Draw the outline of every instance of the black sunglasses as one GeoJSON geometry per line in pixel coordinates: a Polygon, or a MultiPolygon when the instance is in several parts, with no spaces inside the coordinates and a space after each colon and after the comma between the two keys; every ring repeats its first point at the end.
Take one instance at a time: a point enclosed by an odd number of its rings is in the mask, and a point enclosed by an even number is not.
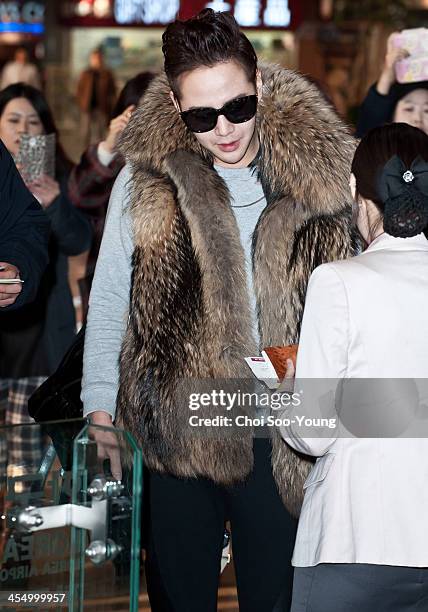
{"type": "Polygon", "coordinates": [[[256,94],[237,98],[226,103],[222,108],[218,109],[207,107],[196,108],[181,112],[180,115],[188,129],[196,133],[201,133],[210,131],[215,128],[219,116],[224,115],[229,122],[236,124],[246,122],[255,116],[257,109],[258,98],[256,94]]]}

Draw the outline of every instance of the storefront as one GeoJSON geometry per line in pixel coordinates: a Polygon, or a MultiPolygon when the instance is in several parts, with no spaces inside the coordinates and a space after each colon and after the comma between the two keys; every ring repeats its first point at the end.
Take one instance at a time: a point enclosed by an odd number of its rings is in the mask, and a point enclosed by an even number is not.
{"type": "Polygon", "coordinates": [[[178,16],[183,19],[190,17],[206,7],[221,11],[230,10],[251,39],[259,54],[264,58],[292,66],[296,64],[293,33],[302,20],[301,3],[296,0],[215,0],[210,2],[206,0],[69,0],[63,3],[59,18],[62,26],[68,30],[70,41],[70,69],[73,79],[86,66],[89,52],[95,47],[103,46],[108,64],[115,70],[119,81],[123,82],[140,70],[160,68],[162,62],[161,45],[161,36],[166,24],[174,20],[178,16]]]}

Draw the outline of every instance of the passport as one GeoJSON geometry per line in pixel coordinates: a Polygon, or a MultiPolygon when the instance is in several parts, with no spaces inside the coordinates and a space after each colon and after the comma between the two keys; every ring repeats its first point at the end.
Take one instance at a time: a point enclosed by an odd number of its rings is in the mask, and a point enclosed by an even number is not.
{"type": "Polygon", "coordinates": [[[278,388],[284,378],[287,367],[287,359],[292,359],[295,368],[298,348],[298,344],[284,346],[266,347],[258,357],[248,357],[244,359],[256,377],[267,385],[270,389],[274,389],[278,388]]]}

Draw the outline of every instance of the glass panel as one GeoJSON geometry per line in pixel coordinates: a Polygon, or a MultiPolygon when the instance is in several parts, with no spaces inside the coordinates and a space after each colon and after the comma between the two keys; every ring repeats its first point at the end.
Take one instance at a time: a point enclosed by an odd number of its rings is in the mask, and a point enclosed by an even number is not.
{"type": "Polygon", "coordinates": [[[72,501],[76,507],[88,512],[89,522],[93,523],[92,531],[75,526],[72,531],[71,570],[74,575],[70,592],[73,609],[96,606],[96,610],[127,610],[138,612],[140,556],[141,552],[140,533],[142,482],[142,455],[131,435],[121,430],[91,425],[87,425],[77,436],[74,444],[72,501]]]}
{"type": "Polygon", "coordinates": [[[71,478],[73,439],[85,425],[87,421],[81,420],[57,423],[13,425],[0,428],[0,596],[13,591],[52,591],[68,593],[70,576],[71,526],[53,527],[41,523],[39,511],[58,507],[71,502],[72,483],[71,478]]]}
{"type": "Polygon", "coordinates": [[[60,609],[79,611],[90,607],[97,610],[138,610],[140,543],[140,522],[142,475],[141,453],[130,436],[120,430],[89,427],[86,420],[76,420],[0,427],[0,610],[7,593],[30,591],[67,593],[67,599],[60,609]],[[122,470],[120,483],[112,477],[108,460],[96,456],[107,448],[99,443],[101,433],[110,437],[110,446],[114,448],[122,470]]]}

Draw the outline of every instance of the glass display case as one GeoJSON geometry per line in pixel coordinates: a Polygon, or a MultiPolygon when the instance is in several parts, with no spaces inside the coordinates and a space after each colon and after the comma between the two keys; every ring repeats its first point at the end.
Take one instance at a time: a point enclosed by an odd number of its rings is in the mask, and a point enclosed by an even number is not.
{"type": "Polygon", "coordinates": [[[142,485],[142,455],[131,435],[121,430],[90,425],[86,420],[76,420],[1,427],[0,435],[0,609],[35,609],[43,603],[42,609],[93,610],[138,610],[141,544],[140,536],[142,485]]]}

